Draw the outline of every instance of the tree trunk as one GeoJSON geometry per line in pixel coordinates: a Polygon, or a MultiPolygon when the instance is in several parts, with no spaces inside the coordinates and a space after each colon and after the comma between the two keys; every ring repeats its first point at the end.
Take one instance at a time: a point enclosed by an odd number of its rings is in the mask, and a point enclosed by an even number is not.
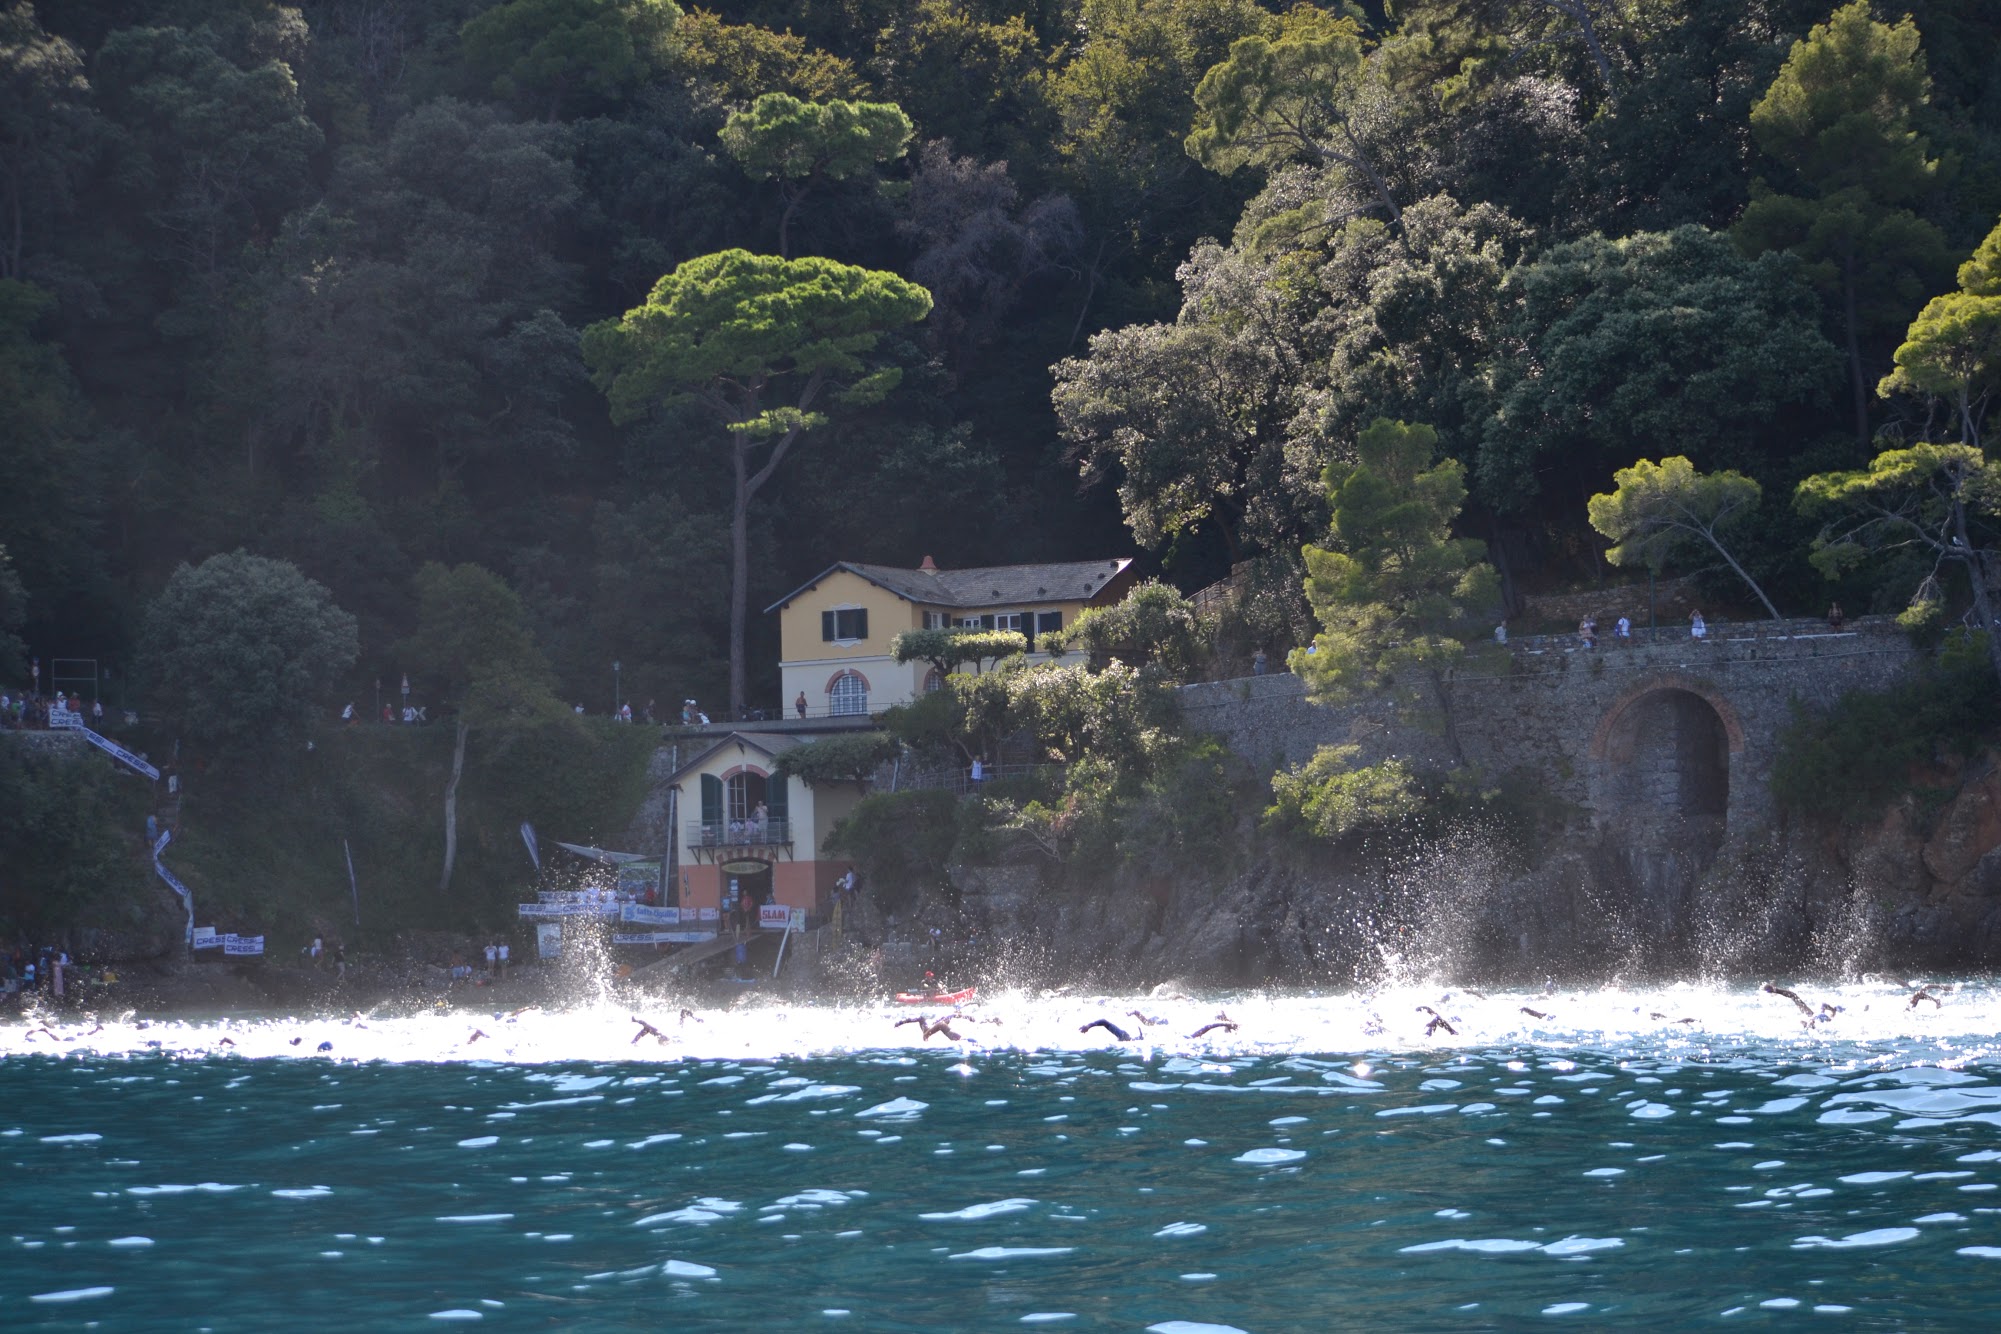
{"type": "Polygon", "coordinates": [[[1467,760],[1458,733],[1445,672],[1441,670],[1433,670],[1430,674],[1435,696],[1440,710],[1446,739],[1456,766],[1462,769],[1467,767],[1467,760]]]}
{"type": "Polygon", "coordinates": [[[1740,577],[1759,599],[1773,620],[1783,619],[1780,613],[1758,584],[1713,534],[1704,531],[1704,535],[1732,569],[1740,577]]]}
{"type": "Polygon", "coordinates": [[[731,573],[729,651],[729,705],[732,718],[739,717],[746,701],[746,647],[748,564],[748,544],[747,521],[750,487],[746,470],[749,441],[741,435],[733,436],[732,455],[735,483],[731,530],[731,573]]]}
{"type": "MultiPolygon", "coordinates": [[[[1964,500],[1955,497],[1952,514],[1958,553],[1967,570],[1975,615],[1985,636],[1989,659],[1997,681],[2001,683],[2001,625],[1996,624],[1993,604],[1987,582],[1986,553],[1970,544],[1966,522],[1964,500]]],[[[1965,486],[1961,478],[1958,485],[1965,486]]]]}
{"type": "Polygon", "coordinates": [[[457,719],[452,770],[444,795],[445,845],[443,867],[439,887],[440,893],[447,892],[454,868],[456,851],[456,797],[463,769],[467,732],[467,726],[462,715],[457,719]]]}
{"type": "Polygon", "coordinates": [[[1855,261],[1852,253],[1844,259],[1843,286],[1845,340],[1851,378],[1851,392],[1857,442],[1866,446],[1869,439],[1867,404],[1868,398],[1859,349],[1859,337],[1854,268],[1855,261]]]}
{"type": "Polygon", "coordinates": [[[1568,6],[1558,5],[1559,11],[1569,13],[1578,24],[1579,31],[1601,79],[1608,100],[1616,100],[1612,73],[1608,59],[1595,29],[1595,19],[1587,0],[1580,0],[1568,6]]]}

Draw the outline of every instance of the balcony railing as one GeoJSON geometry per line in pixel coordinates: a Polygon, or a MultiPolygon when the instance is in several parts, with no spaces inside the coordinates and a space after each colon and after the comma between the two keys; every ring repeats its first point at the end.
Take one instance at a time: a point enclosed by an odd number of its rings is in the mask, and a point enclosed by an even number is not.
{"type": "Polygon", "coordinates": [[[789,820],[782,817],[767,817],[761,820],[753,819],[689,822],[686,828],[686,843],[689,848],[755,847],[790,845],[791,840],[789,820]]]}

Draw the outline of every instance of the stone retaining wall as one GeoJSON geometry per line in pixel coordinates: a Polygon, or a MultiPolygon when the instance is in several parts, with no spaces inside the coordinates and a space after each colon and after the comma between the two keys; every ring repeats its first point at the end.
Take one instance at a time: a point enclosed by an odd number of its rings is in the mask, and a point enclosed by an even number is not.
{"type": "MultiPolygon", "coordinates": [[[[1738,830],[1771,821],[1769,779],[1779,734],[1798,706],[1824,711],[1850,690],[1883,690],[1910,672],[1920,656],[1892,621],[1871,617],[1835,634],[1813,621],[1721,627],[1707,640],[1695,641],[1682,632],[1653,642],[1589,650],[1559,640],[1513,645],[1498,667],[1456,673],[1448,689],[1466,761],[1495,774],[1526,770],[1554,797],[1604,821],[1616,805],[1611,780],[1622,757],[1607,751],[1615,724],[1636,702],[1666,690],[1697,696],[1714,708],[1730,741],[1728,823],[1738,830]]],[[[1179,693],[1188,726],[1215,734],[1263,775],[1308,759],[1319,746],[1352,742],[1361,746],[1364,764],[1397,756],[1432,765],[1451,762],[1446,738],[1398,717],[1389,700],[1376,699],[1334,709],[1310,703],[1299,677],[1281,674],[1186,686],[1179,693]]]]}

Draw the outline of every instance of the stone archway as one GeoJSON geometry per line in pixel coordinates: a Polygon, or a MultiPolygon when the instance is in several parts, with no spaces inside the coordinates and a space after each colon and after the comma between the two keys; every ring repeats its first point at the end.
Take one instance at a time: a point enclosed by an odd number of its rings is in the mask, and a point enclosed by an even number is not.
{"type": "Polygon", "coordinates": [[[1665,821],[1681,825],[1690,820],[1715,820],[1718,843],[1728,811],[1732,756],[1744,750],[1741,725],[1733,729],[1734,711],[1727,716],[1712,698],[1679,685],[1656,684],[1628,699],[1623,699],[1602,719],[1592,750],[1602,767],[1599,788],[1601,819],[1615,810],[1627,828],[1647,828],[1665,821]]]}
{"type": "Polygon", "coordinates": [[[1610,758],[1621,737],[1621,724],[1630,710],[1652,697],[1667,692],[1677,692],[1694,696],[1710,706],[1723,729],[1729,755],[1741,755],[1745,747],[1745,731],[1736,711],[1726,698],[1705,683],[1677,674],[1668,674],[1650,679],[1624,691],[1605,712],[1594,731],[1589,750],[1592,760],[1604,760],[1610,758]]]}
{"type": "Polygon", "coordinates": [[[1638,957],[1669,964],[1692,957],[1700,915],[1694,893],[1722,847],[1728,829],[1733,760],[1744,753],[1744,730],[1733,707],[1712,688],[1683,677],[1654,678],[1625,692],[1603,715],[1591,739],[1592,789],[1602,884],[1621,888],[1610,908],[1638,957]]]}

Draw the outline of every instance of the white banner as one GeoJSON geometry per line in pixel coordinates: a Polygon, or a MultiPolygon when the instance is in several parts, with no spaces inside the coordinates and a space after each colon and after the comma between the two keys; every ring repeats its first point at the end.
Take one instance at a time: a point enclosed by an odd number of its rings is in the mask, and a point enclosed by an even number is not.
{"type": "Polygon", "coordinates": [[[517,916],[523,919],[544,919],[577,916],[594,916],[617,917],[623,905],[616,902],[600,903],[538,903],[517,905],[517,916]]]}
{"type": "Polygon", "coordinates": [[[789,930],[791,923],[791,910],[787,905],[767,903],[759,907],[759,925],[761,929],[782,931],[789,930]]]}
{"type": "Polygon", "coordinates": [[[543,959],[552,959],[560,957],[562,950],[562,927],[559,922],[538,924],[536,930],[537,936],[538,956],[543,959]]]}
{"type": "Polygon", "coordinates": [[[222,937],[223,954],[231,956],[261,956],[265,951],[265,937],[261,935],[252,937],[239,936],[230,932],[222,937]]]}
{"type": "Polygon", "coordinates": [[[719,918],[718,909],[711,907],[704,907],[697,910],[698,920],[702,922],[716,922],[719,918]]]}
{"type": "Polygon", "coordinates": [[[222,940],[217,934],[213,926],[194,927],[191,942],[193,948],[198,950],[220,948],[222,944],[222,940]]]}
{"type": "Polygon", "coordinates": [[[676,907],[662,907],[629,903],[622,906],[621,921],[641,924],[674,926],[681,923],[681,910],[676,907]]]}
{"type": "Polygon", "coordinates": [[[628,933],[615,933],[612,938],[614,945],[641,945],[675,943],[699,943],[714,940],[718,934],[714,931],[686,930],[628,933]]]}

